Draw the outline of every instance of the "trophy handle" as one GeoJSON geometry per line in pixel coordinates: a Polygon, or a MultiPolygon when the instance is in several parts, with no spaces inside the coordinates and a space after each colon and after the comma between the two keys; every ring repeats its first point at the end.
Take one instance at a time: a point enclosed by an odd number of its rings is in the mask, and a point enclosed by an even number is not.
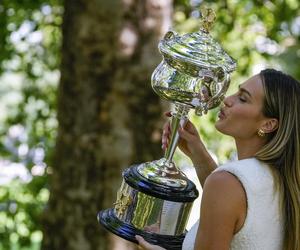
{"type": "Polygon", "coordinates": [[[229,86],[230,82],[230,75],[221,67],[219,67],[215,69],[215,74],[217,75],[216,80],[222,87],[219,90],[211,99],[208,103],[207,105],[208,109],[214,108],[215,107],[219,105],[222,100],[223,102],[224,96],[229,86]]]}
{"type": "Polygon", "coordinates": [[[213,73],[214,74],[210,73],[215,76],[213,80],[217,83],[221,85],[221,87],[213,97],[211,97],[209,101],[195,108],[195,113],[200,116],[204,113],[205,114],[206,114],[208,110],[216,107],[223,101],[224,97],[225,94],[229,86],[230,82],[230,76],[223,67],[218,67],[214,69],[213,68],[213,73]]]}

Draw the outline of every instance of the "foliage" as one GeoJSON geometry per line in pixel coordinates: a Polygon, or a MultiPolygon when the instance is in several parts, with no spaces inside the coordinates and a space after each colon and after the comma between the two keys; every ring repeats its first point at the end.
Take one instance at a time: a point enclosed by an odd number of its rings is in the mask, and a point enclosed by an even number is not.
{"type": "Polygon", "coordinates": [[[42,236],[37,225],[39,225],[39,216],[43,210],[43,206],[48,198],[48,190],[45,188],[40,188],[41,184],[45,183],[44,177],[40,176],[32,179],[32,181],[26,185],[17,180],[13,180],[7,185],[0,187],[0,200],[6,200],[6,203],[2,203],[1,206],[0,218],[1,222],[0,226],[1,242],[0,249],[39,249],[39,246],[42,236]]]}
{"type": "MultiPolygon", "coordinates": [[[[23,179],[20,175],[11,181],[0,186],[0,249],[39,249],[39,243],[41,239],[40,224],[40,214],[48,199],[47,183],[47,174],[51,172],[50,161],[56,134],[56,92],[59,75],[58,69],[60,58],[61,25],[63,8],[61,0],[1,0],[0,5],[0,72],[1,76],[0,93],[1,97],[0,110],[0,165],[2,176],[4,169],[12,168],[17,164],[25,166],[23,179]]],[[[212,31],[212,35],[238,63],[238,70],[233,74],[230,92],[234,91],[237,84],[263,67],[269,66],[280,68],[300,79],[300,71],[297,65],[300,55],[299,39],[300,25],[299,1],[295,0],[282,1],[278,0],[271,1],[267,0],[227,0],[225,1],[205,1],[217,12],[217,19],[212,31]]],[[[221,163],[235,156],[234,144],[225,136],[216,132],[213,125],[215,121],[217,110],[211,110],[208,115],[201,117],[192,116],[191,118],[198,126],[204,141],[208,147],[218,158],[221,163]]],[[[199,29],[199,6],[202,0],[174,0],[174,29],[181,33],[193,32],[199,29]]],[[[177,160],[184,159],[178,153],[177,160]]]]}
{"type": "Polygon", "coordinates": [[[0,68],[1,78],[0,91],[1,95],[0,136],[0,162],[1,166],[0,209],[0,249],[38,249],[42,236],[40,230],[40,215],[48,199],[47,174],[51,169],[48,165],[54,145],[57,124],[55,111],[56,101],[56,90],[59,76],[58,67],[60,58],[59,53],[61,36],[60,27],[62,16],[61,2],[55,0],[45,1],[15,1],[5,0],[0,3],[0,20],[1,24],[0,35],[2,42],[0,48],[0,68]]]}

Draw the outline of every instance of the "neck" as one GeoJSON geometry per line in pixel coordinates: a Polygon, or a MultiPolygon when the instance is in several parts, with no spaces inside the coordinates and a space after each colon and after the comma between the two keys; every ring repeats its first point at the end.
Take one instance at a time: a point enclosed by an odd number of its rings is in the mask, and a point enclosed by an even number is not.
{"type": "Polygon", "coordinates": [[[252,140],[246,139],[247,140],[239,139],[235,139],[237,151],[238,159],[240,160],[248,158],[254,157],[257,152],[265,145],[265,140],[263,140],[260,138],[253,138],[252,140]]]}

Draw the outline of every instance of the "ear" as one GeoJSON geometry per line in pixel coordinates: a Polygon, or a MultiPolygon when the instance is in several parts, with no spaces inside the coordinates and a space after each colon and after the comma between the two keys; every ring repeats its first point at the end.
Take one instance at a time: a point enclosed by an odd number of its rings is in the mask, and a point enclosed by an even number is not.
{"type": "Polygon", "coordinates": [[[267,118],[263,123],[261,127],[259,128],[261,129],[267,134],[275,131],[276,129],[277,131],[278,125],[278,120],[275,118],[267,118]]]}

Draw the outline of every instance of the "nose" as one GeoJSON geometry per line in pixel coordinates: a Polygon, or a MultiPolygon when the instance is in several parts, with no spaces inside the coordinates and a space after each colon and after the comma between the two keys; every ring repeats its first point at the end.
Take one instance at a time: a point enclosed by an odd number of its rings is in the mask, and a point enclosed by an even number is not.
{"type": "Polygon", "coordinates": [[[233,103],[232,98],[232,96],[227,96],[224,100],[223,102],[225,106],[230,107],[231,107],[233,103]]]}

